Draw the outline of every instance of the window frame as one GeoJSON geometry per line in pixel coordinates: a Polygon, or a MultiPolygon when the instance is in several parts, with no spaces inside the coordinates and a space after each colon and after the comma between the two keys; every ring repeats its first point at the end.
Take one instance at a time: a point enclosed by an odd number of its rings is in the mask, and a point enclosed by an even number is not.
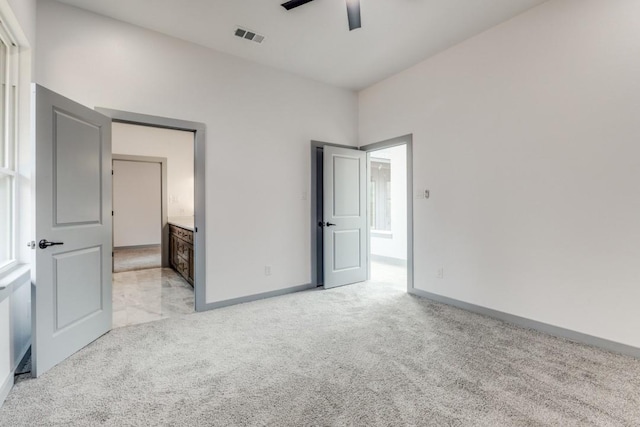
{"type": "Polygon", "coordinates": [[[370,232],[376,237],[385,237],[390,238],[392,235],[392,225],[391,214],[389,206],[391,195],[390,183],[391,181],[391,160],[383,158],[371,157],[369,160],[369,211],[369,222],[370,232]],[[388,172],[388,180],[384,180],[380,173],[373,174],[374,163],[377,165],[384,165],[388,172]],[[385,215],[381,218],[377,215],[381,212],[385,212],[385,215]],[[385,187],[383,191],[379,191],[384,184],[385,187]],[[377,228],[381,226],[385,228],[377,228]]]}
{"type": "Polygon", "coordinates": [[[18,263],[17,237],[18,187],[18,165],[19,105],[19,77],[20,49],[18,43],[5,19],[0,19],[0,42],[5,47],[4,52],[0,51],[0,64],[4,69],[0,70],[0,85],[4,85],[6,91],[0,92],[2,107],[0,114],[0,120],[2,124],[0,134],[0,149],[4,152],[0,162],[0,177],[10,179],[9,191],[8,228],[8,257],[0,260],[0,275],[14,268],[18,263]]]}

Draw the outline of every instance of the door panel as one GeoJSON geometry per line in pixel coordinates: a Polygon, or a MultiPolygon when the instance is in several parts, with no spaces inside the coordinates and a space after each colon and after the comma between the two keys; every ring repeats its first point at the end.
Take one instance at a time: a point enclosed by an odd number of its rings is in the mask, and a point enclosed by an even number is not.
{"type": "Polygon", "coordinates": [[[33,279],[32,312],[32,375],[39,376],[77,351],[110,330],[112,321],[111,294],[112,229],[111,206],[111,123],[110,119],[90,109],[35,84],[33,90],[35,112],[35,241],[44,240],[63,244],[35,249],[35,266],[33,279]]]}
{"type": "Polygon", "coordinates": [[[366,280],[367,276],[366,255],[366,153],[358,150],[329,146],[325,146],[323,150],[323,220],[325,224],[323,233],[324,247],[324,287],[329,288],[366,280]]]}
{"type": "Polygon", "coordinates": [[[100,268],[101,248],[97,247],[53,255],[54,279],[53,283],[54,297],[57,302],[55,306],[56,318],[56,324],[55,333],[101,310],[103,305],[101,296],[103,284],[100,276],[92,274],[100,268]]]}
{"type": "Polygon", "coordinates": [[[55,225],[60,226],[101,222],[100,201],[102,197],[102,192],[100,175],[95,173],[101,166],[101,141],[100,128],[78,117],[73,117],[66,113],[54,108],[54,135],[53,142],[55,155],[53,165],[53,176],[55,183],[55,204],[56,208],[55,225]]]}
{"type": "Polygon", "coordinates": [[[333,161],[333,172],[334,176],[333,183],[333,202],[334,209],[333,218],[352,217],[356,217],[360,215],[360,163],[358,158],[335,155],[332,159],[333,161]]]}
{"type": "Polygon", "coordinates": [[[360,254],[362,250],[360,247],[360,230],[341,230],[333,231],[332,229],[334,245],[334,271],[338,271],[360,267],[360,254]]]}

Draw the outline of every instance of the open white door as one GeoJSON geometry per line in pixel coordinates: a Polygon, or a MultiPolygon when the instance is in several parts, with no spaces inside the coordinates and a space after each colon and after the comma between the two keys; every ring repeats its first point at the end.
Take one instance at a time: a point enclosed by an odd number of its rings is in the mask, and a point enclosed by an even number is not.
{"type": "Polygon", "coordinates": [[[324,247],[324,288],[330,288],[363,281],[367,279],[367,265],[366,261],[367,251],[366,229],[367,225],[366,208],[366,153],[355,149],[349,149],[330,146],[323,146],[323,193],[324,247]]]}
{"type": "Polygon", "coordinates": [[[112,321],[112,275],[111,270],[112,248],[111,177],[111,119],[40,86],[33,85],[33,100],[35,107],[35,220],[35,268],[33,304],[32,375],[39,376],[111,329],[112,321]]]}

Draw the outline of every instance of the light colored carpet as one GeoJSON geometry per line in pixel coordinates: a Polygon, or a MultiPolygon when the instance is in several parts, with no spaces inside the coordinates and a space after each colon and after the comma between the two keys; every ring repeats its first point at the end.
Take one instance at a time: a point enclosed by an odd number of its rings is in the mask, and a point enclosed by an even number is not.
{"type": "Polygon", "coordinates": [[[405,266],[394,265],[381,262],[371,262],[370,276],[373,281],[382,285],[394,287],[401,291],[407,291],[407,267],[405,266]]]}
{"type": "Polygon", "coordinates": [[[307,426],[355,425],[364,426],[422,425],[447,426],[628,426],[640,424],[640,361],[531,331],[406,294],[393,287],[364,283],[335,289],[311,291],[220,309],[116,329],[38,379],[17,383],[0,412],[1,426],[160,426],[229,426],[240,425],[307,426]]]}
{"type": "Polygon", "coordinates": [[[124,249],[114,248],[114,273],[132,271],[161,267],[161,248],[159,245],[156,247],[130,248],[124,249]]]}

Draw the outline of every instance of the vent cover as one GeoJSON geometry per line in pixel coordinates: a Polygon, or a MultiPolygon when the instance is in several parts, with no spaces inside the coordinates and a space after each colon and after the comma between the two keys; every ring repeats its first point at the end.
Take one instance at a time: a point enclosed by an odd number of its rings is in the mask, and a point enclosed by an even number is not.
{"type": "Polygon", "coordinates": [[[265,36],[258,34],[255,32],[241,27],[237,27],[234,34],[238,37],[241,38],[258,43],[262,43],[264,41],[265,37],[265,36]]]}

